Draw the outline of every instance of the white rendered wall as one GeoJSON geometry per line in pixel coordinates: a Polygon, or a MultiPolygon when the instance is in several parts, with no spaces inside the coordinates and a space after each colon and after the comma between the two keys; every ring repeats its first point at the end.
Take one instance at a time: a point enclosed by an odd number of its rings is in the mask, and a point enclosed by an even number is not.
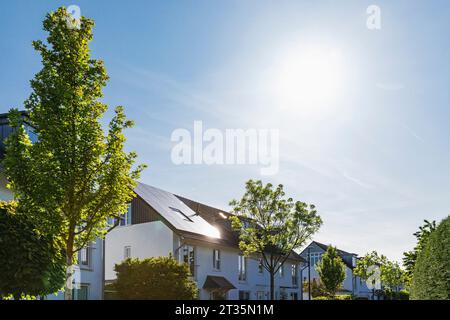
{"type": "Polygon", "coordinates": [[[174,245],[174,241],[173,232],[163,223],[159,221],[145,223],[118,227],[107,234],[105,241],[105,280],[112,280],[116,278],[113,265],[121,263],[124,259],[124,251],[126,246],[131,247],[131,257],[141,259],[159,256],[168,256],[170,252],[173,255],[174,245]]]}

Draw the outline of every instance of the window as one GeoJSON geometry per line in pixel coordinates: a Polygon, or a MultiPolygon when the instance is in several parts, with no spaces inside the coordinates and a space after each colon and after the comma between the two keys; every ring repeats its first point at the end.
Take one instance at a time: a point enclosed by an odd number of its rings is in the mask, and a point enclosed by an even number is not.
{"type": "Polygon", "coordinates": [[[355,256],[352,256],[352,267],[356,267],[357,263],[357,260],[355,256]]]}
{"type": "Polygon", "coordinates": [[[263,291],[257,291],[256,294],[256,299],[259,300],[265,300],[265,292],[263,291]]]}
{"type": "Polygon", "coordinates": [[[297,266],[296,264],[292,264],[291,269],[292,285],[296,286],[297,284],[298,286],[298,279],[297,281],[298,277],[297,266]]]}
{"type": "Polygon", "coordinates": [[[190,269],[191,275],[194,276],[195,274],[195,250],[193,246],[185,245],[182,250],[182,261],[188,265],[190,269]]]}
{"type": "Polygon", "coordinates": [[[126,213],[120,216],[119,221],[119,225],[122,226],[127,226],[132,224],[132,208],[130,203],[128,206],[128,209],[126,213]]]}
{"type": "Polygon", "coordinates": [[[38,140],[37,134],[35,133],[33,128],[27,124],[25,124],[25,130],[29,138],[32,143],[36,143],[38,140]]]}
{"type": "Polygon", "coordinates": [[[185,220],[191,222],[193,222],[193,220],[191,219],[184,213],[180,210],[176,208],[172,207],[169,207],[171,210],[177,213],[178,213],[179,216],[185,220]]]}
{"type": "Polygon", "coordinates": [[[213,268],[216,270],[220,270],[220,250],[216,249],[214,249],[213,252],[213,268]]]}
{"type": "Polygon", "coordinates": [[[298,293],[296,292],[291,292],[290,295],[290,300],[298,300],[298,293]]]}
{"type": "Polygon", "coordinates": [[[314,266],[320,261],[321,257],[321,253],[317,252],[312,252],[314,253],[310,253],[310,265],[313,266],[314,266]]]}
{"type": "Polygon", "coordinates": [[[239,281],[246,281],[246,257],[242,255],[239,255],[238,265],[239,277],[239,281]]]}
{"type": "Polygon", "coordinates": [[[74,301],[75,300],[88,300],[89,298],[89,285],[85,284],[81,284],[79,288],[77,289],[72,289],[72,293],[74,301]]]}
{"type": "Polygon", "coordinates": [[[261,258],[259,258],[258,263],[258,273],[262,274],[263,272],[264,267],[263,266],[263,259],[261,258]]]}
{"type": "Polygon", "coordinates": [[[82,248],[79,253],[79,264],[83,266],[89,266],[90,264],[90,256],[91,248],[89,247],[85,247],[87,248],[82,248]]]}
{"type": "Polygon", "coordinates": [[[240,290],[239,293],[239,300],[250,300],[250,292],[248,291],[244,291],[240,290]]]}
{"type": "Polygon", "coordinates": [[[284,275],[284,266],[280,261],[279,265],[279,269],[278,272],[280,277],[283,277],[284,275]]]}
{"type": "Polygon", "coordinates": [[[124,260],[130,258],[131,258],[131,246],[125,246],[124,249],[124,260]]]}

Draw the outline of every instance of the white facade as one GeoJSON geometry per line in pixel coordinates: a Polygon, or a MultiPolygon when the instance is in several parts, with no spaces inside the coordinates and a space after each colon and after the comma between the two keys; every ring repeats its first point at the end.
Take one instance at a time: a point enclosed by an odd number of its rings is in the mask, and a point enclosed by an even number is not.
{"type": "MultiPolygon", "coordinates": [[[[105,237],[105,282],[115,281],[114,266],[127,258],[146,258],[171,255],[181,263],[187,263],[199,290],[199,299],[205,300],[214,299],[240,299],[265,300],[270,298],[270,276],[259,263],[258,257],[243,257],[240,253],[236,239],[229,236],[232,231],[225,213],[217,209],[176,196],[169,192],[139,183],[135,190],[137,197],[133,200],[128,213],[121,221],[122,226],[118,226],[105,237]],[[216,285],[219,280],[222,286],[211,287],[211,281],[216,285]],[[200,205],[209,210],[200,210],[200,205]]],[[[294,255],[283,266],[283,272],[278,272],[275,276],[275,299],[301,299],[301,257],[294,255]],[[291,275],[295,270],[295,278],[291,275]]]]}
{"type": "MultiPolygon", "coordinates": [[[[183,237],[178,235],[163,223],[158,221],[139,224],[117,227],[106,236],[105,265],[105,280],[110,281],[115,279],[114,265],[120,263],[127,257],[140,259],[161,256],[173,255],[179,262],[183,262],[183,246],[191,246],[194,250],[194,274],[193,278],[199,289],[199,300],[209,300],[213,298],[213,293],[202,288],[208,276],[218,276],[226,278],[236,289],[229,290],[225,298],[231,300],[239,300],[239,291],[246,292],[241,294],[241,298],[248,294],[248,298],[252,300],[260,299],[265,300],[270,298],[270,280],[268,272],[263,269],[261,274],[257,257],[246,257],[246,269],[245,280],[239,280],[239,249],[216,245],[202,241],[183,240],[183,237]],[[220,269],[214,267],[213,250],[220,250],[220,269]]],[[[284,265],[283,277],[279,271],[275,277],[275,290],[277,299],[300,299],[301,278],[299,262],[294,260],[288,260],[284,265]],[[291,272],[293,264],[297,267],[296,284],[293,283],[291,272]]]]}
{"type": "MultiPolygon", "coordinates": [[[[341,256],[346,264],[346,277],[343,283],[341,294],[351,294],[356,296],[369,298],[372,297],[372,293],[367,287],[365,281],[358,277],[353,275],[353,268],[355,265],[357,256],[358,255],[344,252],[341,256]]],[[[309,276],[311,281],[311,282],[320,281],[320,277],[316,269],[316,264],[320,261],[321,257],[326,250],[323,244],[319,244],[313,241],[310,245],[305,248],[300,255],[306,260],[310,262],[311,266],[310,271],[307,266],[303,271],[303,281],[307,282],[309,276]]],[[[306,297],[307,293],[305,293],[306,297]]]]}
{"type": "Polygon", "coordinates": [[[115,264],[119,264],[125,259],[127,254],[131,258],[137,258],[142,259],[159,256],[167,256],[174,253],[174,233],[165,224],[159,221],[145,223],[126,226],[121,226],[117,227],[107,234],[105,241],[105,281],[116,279],[114,268],[115,264]]]}

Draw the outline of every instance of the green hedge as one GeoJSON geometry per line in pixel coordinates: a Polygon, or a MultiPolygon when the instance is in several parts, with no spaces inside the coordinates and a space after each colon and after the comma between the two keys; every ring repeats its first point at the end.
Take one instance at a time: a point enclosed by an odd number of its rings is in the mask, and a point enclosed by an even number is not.
{"type": "Polygon", "coordinates": [[[313,300],[352,300],[352,299],[351,295],[337,295],[333,297],[327,296],[322,296],[314,297],[313,300]]]}
{"type": "Polygon", "coordinates": [[[414,271],[411,292],[411,298],[421,300],[450,300],[450,215],[440,223],[436,230],[432,232],[424,248],[418,256],[414,271]]]}

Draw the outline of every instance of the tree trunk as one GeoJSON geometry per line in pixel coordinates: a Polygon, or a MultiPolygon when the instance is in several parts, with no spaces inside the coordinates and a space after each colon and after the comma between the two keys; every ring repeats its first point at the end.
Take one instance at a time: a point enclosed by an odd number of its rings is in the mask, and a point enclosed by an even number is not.
{"type": "Polygon", "coordinates": [[[274,270],[271,270],[270,275],[270,300],[275,300],[274,293],[274,270]]]}
{"type": "Polygon", "coordinates": [[[74,274],[73,265],[73,252],[74,238],[74,234],[70,231],[67,239],[66,250],[66,262],[67,266],[66,273],[66,280],[64,294],[65,300],[73,300],[73,272],[74,274]]]}
{"type": "Polygon", "coordinates": [[[67,265],[66,274],[66,278],[64,296],[65,300],[73,300],[73,263],[72,254],[67,254],[66,261],[67,265]]]}

